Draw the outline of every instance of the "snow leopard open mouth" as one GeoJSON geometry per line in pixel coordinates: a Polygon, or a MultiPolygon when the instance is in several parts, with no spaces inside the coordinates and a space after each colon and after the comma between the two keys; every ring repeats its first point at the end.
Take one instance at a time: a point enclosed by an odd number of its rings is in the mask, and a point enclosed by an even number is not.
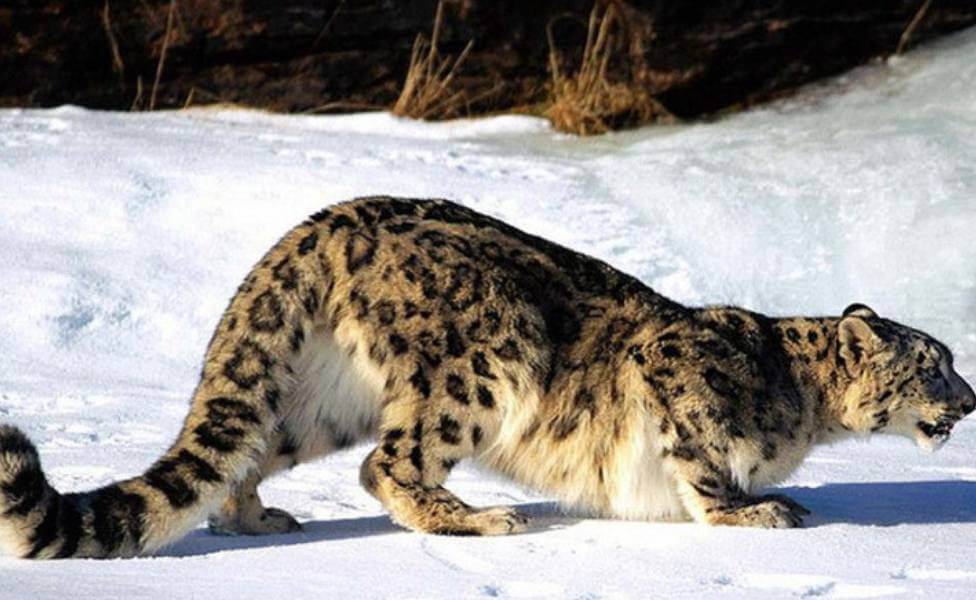
{"type": "Polygon", "coordinates": [[[952,429],[958,419],[948,416],[942,416],[935,423],[931,423],[923,421],[918,421],[916,425],[923,434],[934,442],[940,445],[946,441],[950,437],[952,429]]]}

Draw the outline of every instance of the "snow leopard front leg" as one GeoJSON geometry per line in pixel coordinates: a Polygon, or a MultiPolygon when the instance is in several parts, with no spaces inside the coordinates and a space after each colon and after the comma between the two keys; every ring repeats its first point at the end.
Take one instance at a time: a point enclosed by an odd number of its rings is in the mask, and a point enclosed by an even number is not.
{"type": "Polygon", "coordinates": [[[666,334],[646,348],[647,360],[643,379],[651,413],[658,416],[663,445],[663,458],[687,513],[697,521],[707,524],[772,528],[798,528],[809,511],[784,495],[752,495],[747,488],[752,473],[776,460],[771,431],[801,419],[800,409],[787,403],[769,402],[760,368],[721,337],[696,332],[690,336],[666,334]]]}
{"type": "Polygon", "coordinates": [[[696,521],[716,525],[741,526],[767,528],[793,528],[802,526],[803,518],[811,512],[787,496],[778,494],[750,495],[735,483],[729,470],[720,468],[701,449],[687,445],[671,454],[670,460],[680,496],[687,511],[696,521]]]}

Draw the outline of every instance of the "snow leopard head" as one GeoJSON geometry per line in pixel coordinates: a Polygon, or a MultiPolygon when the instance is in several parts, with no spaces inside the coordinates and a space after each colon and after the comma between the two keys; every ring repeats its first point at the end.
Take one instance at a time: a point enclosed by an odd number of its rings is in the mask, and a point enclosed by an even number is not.
{"type": "Polygon", "coordinates": [[[925,333],[878,316],[868,307],[859,304],[848,307],[838,324],[837,356],[839,365],[846,370],[851,382],[844,397],[844,409],[857,424],[853,430],[892,433],[913,439],[920,448],[930,451],[937,450],[947,441],[955,424],[976,408],[976,396],[968,383],[954,370],[952,354],[944,344],[925,333]]]}

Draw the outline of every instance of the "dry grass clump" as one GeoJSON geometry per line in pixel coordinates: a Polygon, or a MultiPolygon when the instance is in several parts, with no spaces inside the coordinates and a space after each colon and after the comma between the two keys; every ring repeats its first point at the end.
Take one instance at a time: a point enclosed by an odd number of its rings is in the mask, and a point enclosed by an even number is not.
{"type": "Polygon", "coordinates": [[[461,116],[462,110],[467,106],[468,100],[464,90],[453,90],[452,83],[456,74],[471,50],[473,42],[469,42],[459,56],[453,60],[449,57],[440,57],[437,48],[443,16],[443,0],[438,3],[431,40],[427,41],[422,34],[418,34],[413,45],[409,67],[402,91],[393,108],[393,114],[419,119],[445,119],[461,116]]]}
{"type": "Polygon", "coordinates": [[[925,0],[900,37],[899,42],[895,51],[895,55],[900,55],[904,52],[911,40],[913,34],[924,18],[932,0],[925,0]]]}
{"type": "Polygon", "coordinates": [[[166,27],[154,80],[150,95],[148,110],[153,111],[156,105],[157,94],[165,63],[174,23],[174,16],[176,9],[176,0],[171,0],[167,15],[166,27]]]}
{"type": "Polygon", "coordinates": [[[100,14],[102,25],[107,37],[110,47],[112,58],[112,69],[119,77],[121,81],[124,77],[124,65],[117,40],[113,30],[111,19],[109,0],[105,0],[104,6],[100,14]]]}
{"type": "Polygon", "coordinates": [[[557,130],[580,135],[600,134],[612,130],[662,120],[671,121],[673,117],[637,79],[633,68],[624,81],[612,81],[609,72],[620,33],[620,15],[614,3],[602,3],[598,1],[590,14],[586,41],[578,71],[570,75],[563,74],[560,68],[560,55],[553,41],[551,27],[549,33],[551,81],[550,102],[546,115],[557,130]]]}
{"type": "MultiPolygon", "coordinates": [[[[136,79],[136,94],[130,107],[130,111],[145,110],[155,110],[158,96],[159,88],[166,61],[168,50],[174,34],[174,24],[177,12],[177,0],[170,0],[167,12],[165,30],[160,50],[152,86],[147,105],[144,100],[144,86],[142,76],[138,75],[136,79]]],[[[100,11],[101,23],[107,37],[111,51],[112,65],[112,70],[118,75],[120,83],[124,82],[125,76],[125,66],[112,22],[109,0],[105,0],[102,10],[100,11]]],[[[186,102],[187,107],[192,100],[192,88],[186,102]]]]}

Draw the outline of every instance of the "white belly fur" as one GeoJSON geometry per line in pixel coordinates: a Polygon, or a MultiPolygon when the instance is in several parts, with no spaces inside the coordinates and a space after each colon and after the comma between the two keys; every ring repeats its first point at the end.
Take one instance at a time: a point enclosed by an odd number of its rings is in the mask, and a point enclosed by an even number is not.
{"type": "MultiPolygon", "coordinates": [[[[557,453],[539,452],[537,448],[525,447],[520,435],[538,408],[538,398],[531,394],[514,394],[510,392],[500,395],[503,418],[494,441],[478,458],[482,462],[506,472],[522,483],[553,495],[568,505],[612,517],[637,520],[687,519],[670,474],[666,471],[654,425],[642,414],[617,446],[602,486],[589,465],[587,444],[577,442],[576,447],[557,453]],[[553,474],[567,470],[571,473],[556,490],[547,482],[553,474]]],[[[298,460],[308,460],[326,453],[336,447],[335,430],[350,433],[358,439],[374,435],[378,423],[385,375],[368,357],[363,345],[354,346],[358,332],[340,327],[335,333],[322,326],[308,335],[303,349],[292,364],[295,380],[282,421],[300,448],[298,460]]],[[[590,435],[601,436],[601,432],[591,430],[590,435]]]]}
{"type": "Polygon", "coordinates": [[[307,338],[302,351],[292,364],[295,380],[283,419],[285,426],[299,444],[302,460],[327,452],[336,446],[335,432],[342,432],[357,440],[374,434],[378,423],[385,376],[365,354],[366,349],[358,345],[350,356],[355,337],[351,331],[341,328],[334,333],[323,327],[315,329],[307,338]]]}
{"type": "Polygon", "coordinates": [[[495,439],[477,458],[483,464],[505,473],[524,485],[553,496],[567,506],[608,517],[636,520],[681,520],[689,518],[677,493],[672,475],[665,468],[655,426],[641,410],[633,413],[632,427],[613,448],[613,455],[607,462],[607,471],[602,483],[592,460],[595,450],[611,432],[600,429],[591,429],[589,423],[580,426],[578,434],[556,442],[549,441],[543,436],[537,436],[527,441],[521,437],[536,417],[540,401],[537,394],[529,392],[514,394],[510,392],[498,395],[503,412],[503,419],[495,439]],[[554,451],[553,443],[558,445],[558,451],[554,451]]]}
{"type": "Polygon", "coordinates": [[[651,426],[633,429],[628,439],[620,444],[612,462],[609,491],[610,509],[612,515],[618,518],[634,520],[684,520],[689,518],[677,492],[673,477],[664,464],[659,437],[651,426]]]}

